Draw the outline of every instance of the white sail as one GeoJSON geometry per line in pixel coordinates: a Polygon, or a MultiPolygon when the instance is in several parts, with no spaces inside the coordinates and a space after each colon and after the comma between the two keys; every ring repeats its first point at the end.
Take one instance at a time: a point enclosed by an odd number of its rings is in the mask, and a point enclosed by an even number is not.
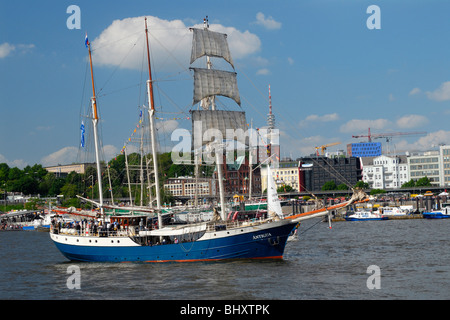
{"type": "MultiPolygon", "coordinates": [[[[248,145],[249,138],[245,135],[247,129],[245,112],[237,111],[215,110],[191,110],[192,118],[193,138],[192,140],[194,148],[198,148],[213,141],[207,139],[206,131],[211,132],[211,129],[217,130],[216,133],[222,133],[222,140],[228,139],[233,140],[237,140],[243,144],[248,145]],[[242,132],[242,136],[238,137],[230,137],[226,135],[231,132],[236,133],[242,132]]],[[[213,138],[217,139],[218,137],[214,136],[213,138]]]]}
{"type": "Polygon", "coordinates": [[[279,218],[282,217],[282,211],[280,201],[278,197],[276,186],[276,184],[273,177],[271,172],[270,165],[268,165],[267,168],[267,177],[268,181],[267,194],[267,202],[269,217],[275,218],[279,218]]]}
{"type": "Polygon", "coordinates": [[[219,95],[231,98],[239,105],[241,104],[238,87],[237,84],[236,73],[227,71],[198,68],[191,68],[194,72],[194,90],[193,105],[201,101],[202,99],[219,95]]]}
{"type": "Polygon", "coordinates": [[[226,37],[226,34],[215,32],[210,31],[207,29],[200,29],[192,28],[193,34],[193,38],[191,56],[191,64],[197,59],[203,56],[217,57],[222,58],[228,62],[234,68],[226,37]]]}

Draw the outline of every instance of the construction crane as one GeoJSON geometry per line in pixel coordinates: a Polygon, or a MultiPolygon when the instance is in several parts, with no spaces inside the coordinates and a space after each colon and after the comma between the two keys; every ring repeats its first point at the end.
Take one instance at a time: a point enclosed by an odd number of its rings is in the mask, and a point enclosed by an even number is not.
{"type": "Polygon", "coordinates": [[[357,138],[366,137],[368,138],[368,142],[372,142],[372,139],[386,138],[386,142],[389,142],[391,138],[395,136],[412,135],[420,135],[427,134],[427,132],[397,132],[385,133],[375,134],[371,134],[370,128],[368,128],[368,135],[352,135],[352,138],[357,138]]]}
{"type": "Polygon", "coordinates": [[[333,143],[332,143],[316,147],[315,146],[316,152],[316,154],[319,155],[319,150],[320,148],[323,156],[324,154],[324,152],[327,148],[328,147],[336,145],[341,144],[341,142],[335,142],[333,143]]]}

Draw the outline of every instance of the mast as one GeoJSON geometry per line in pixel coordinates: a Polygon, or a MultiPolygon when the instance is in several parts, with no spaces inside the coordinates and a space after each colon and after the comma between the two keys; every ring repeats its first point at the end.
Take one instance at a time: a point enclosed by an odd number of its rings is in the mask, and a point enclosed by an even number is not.
{"type": "MultiPolygon", "coordinates": [[[[251,200],[252,196],[252,189],[253,171],[253,165],[252,167],[253,161],[253,157],[252,152],[253,154],[253,149],[251,148],[249,148],[249,200],[251,200]]],[[[253,126],[253,121],[251,118],[251,122],[250,141],[250,146],[252,146],[252,135],[253,129],[252,124],[253,126]]]]}
{"type": "MultiPolygon", "coordinates": [[[[225,195],[223,171],[223,150],[221,147],[221,145],[215,145],[216,165],[218,175],[219,191],[221,207],[221,218],[224,222],[227,218],[225,200],[225,195]],[[222,150],[220,153],[218,150],[222,150]]],[[[203,106],[206,110],[211,105],[211,110],[216,110],[215,100],[215,96],[211,96],[204,99],[201,103],[208,104],[203,106]]],[[[212,69],[212,65],[211,60],[209,55],[206,55],[207,65],[207,69],[210,70],[212,69]]],[[[208,15],[204,20],[204,30],[208,30],[209,26],[208,15]]]]}
{"type": "Polygon", "coordinates": [[[149,114],[150,130],[152,150],[155,181],[156,195],[157,206],[158,212],[158,225],[160,229],[162,226],[162,219],[160,214],[161,204],[160,188],[158,166],[157,154],[155,133],[154,116],[155,113],[152,80],[151,66],[150,59],[149,44],[148,37],[147,18],[145,18],[145,27],[147,50],[147,57],[148,63],[149,79],[147,82],[147,89],[149,105],[149,114]]]}
{"type": "MultiPolygon", "coordinates": [[[[201,110],[191,110],[194,137],[193,141],[197,141],[195,137],[199,133],[195,133],[195,125],[196,121],[200,121],[203,125],[200,129],[202,135],[206,129],[217,129],[221,131],[224,138],[228,128],[247,130],[244,112],[217,110],[214,100],[216,96],[224,96],[232,99],[239,105],[241,104],[237,84],[236,73],[222,70],[212,69],[210,56],[223,59],[229,63],[234,70],[234,67],[227,41],[227,35],[209,30],[208,16],[204,20],[203,28],[190,28],[193,32],[193,39],[191,55],[191,65],[199,58],[206,56],[206,68],[199,68],[191,67],[190,69],[194,71],[194,85],[193,106],[197,103],[201,102],[201,110]]],[[[210,141],[204,141],[201,137],[202,147],[207,144],[214,148],[215,153],[221,208],[221,219],[225,221],[227,218],[225,202],[225,195],[223,165],[224,156],[223,151],[223,141],[219,141],[214,144],[210,141]]],[[[195,162],[198,162],[195,156],[195,162]]]]}
{"type": "Polygon", "coordinates": [[[103,193],[101,175],[101,171],[99,151],[98,130],[98,120],[99,120],[98,116],[96,100],[93,70],[91,51],[90,44],[86,33],[85,43],[88,48],[89,54],[90,66],[92,85],[93,96],[91,99],[91,103],[93,114],[94,139],[95,146],[96,162],[97,172],[97,176],[99,188],[99,201],[101,214],[104,218],[103,197],[103,193]]]}

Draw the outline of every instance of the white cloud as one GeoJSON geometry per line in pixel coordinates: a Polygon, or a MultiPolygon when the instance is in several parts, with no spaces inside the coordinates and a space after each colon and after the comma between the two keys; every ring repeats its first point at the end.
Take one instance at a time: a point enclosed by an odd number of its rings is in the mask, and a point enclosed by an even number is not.
{"type": "Polygon", "coordinates": [[[112,159],[119,154],[119,152],[118,148],[112,145],[105,145],[103,148],[103,154],[106,161],[108,161],[112,159]]]}
{"type": "Polygon", "coordinates": [[[280,139],[282,158],[284,154],[285,155],[290,156],[291,153],[294,157],[297,155],[309,155],[315,153],[315,147],[324,144],[325,138],[319,135],[300,138],[297,136],[293,137],[290,133],[280,130],[280,139]],[[289,146],[289,148],[283,148],[283,146],[289,146]]]}
{"type": "Polygon", "coordinates": [[[349,121],[340,127],[340,132],[347,133],[352,133],[356,134],[358,132],[367,132],[368,128],[375,129],[383,129],[392,126],[392,124],[389,120],[383,119],[369,120],[355,119],[354,119],[349,121]]]}
{"type": "Polygon", "coordinates": [[[442,144],[449,144],[450,140],[450,131],[439,130],[435,132],[430,133],[420,138],[412,143],[408,143],[405,139],[395,143],[396,149],[397,150],[413,152],[414,151],[428,151],[442,144]]]}
{"type": "MultiPolygon", "coordinates": [[[[61,165],[65,165],[80,162],[79,157],[79,147],[68,146],[61,149],[42,158],[40,162],[44,167],[49,166],[61,165]]],[[[108,161],[117,155],[119,151],[115,146],[111,145],[107,145],[103,147],[103,154],[106,161],[108,161]]]]}
{"type": "MultiPolygon", "coordinates": [[[[93,58],[96,64],[115,66],[131,69],[141,69],[146,49],[144,26],[145,28],[144,17],[133,17],[120,20],[116,20],[92,41],[93,53],[93,58]]],[[[173,66],[177,64],[183,68],[188,67],[191,51],[192,33],[182,20],[164,20],[157,17],[149,16],[148,21],[150,48],[153,61],[157,62],[158,70],[173,70],[173,66]]],[[[240,59],[259,51],[261,46],[261,41],[256,35],[246,31],[242,32],[233,27],[226,27],[219,24],[210,24],[210,30],[227,34],[230,49],[233,59],[240,59]]],[[[193,27],[203,28],[203,24],[198,24],[193,27]]]]}
{"type": "Polygon", "coordinates": [[[268,75],[270,74],[270,70],[266,68],[262,68],[264,69],[260,69],[255,73],[258,75],[268,75]]]}
{"type": "Polygon", "coordinates": [[[290,57],[287,58],[289,65],[293,65],[294,63],[294,59],[290,57]]]}
{"type": "Polygon", "coordinates": [[[417,88],[413,88],[409,93],[409,95],[415,95],[421,93],[421,89],[416,87],[417,88]]]}
{"type": "Polygon", "coordinates": [[[18,167],[16,168],[22,169],[28,165],[28,163],[24,160],[20,159],[12,160],[12,161],[7,159],[6,157],[1,154],[0,155],[0,163],[5,163],[11,168],[18,167]]]}
{"type": "Polygon", "coordinates": [[[388,97],[389,101],[395,101],[395,97],[391,92],[388,97]]]}
{"type": "Polygon", "coordinates": [[[433,91],[432,92],[428,91],[426,93],[428,98],[432,100],[439,101],[443,101],[450,100],[450,81],[446,81],[448,82],[443,82],[440,87],[433,91]]]}
{"type": "Polygon", "coordinates": [[[15,46],[8,43],[2,43],[4,44],[0,44],[0,58],[4,58],[8,56],[10,54],[15,50],[15,46]]]}
{"type": "Polygon", "coordinates": [[[335,121],[339,120],[339,115],[336,113],[332,113],[334,114],[326,114],[321,116],[314,114],[308,116],[299,123],[300,127],[304,127],[317,122],[328,122],[335,121]]]}
{"type": "Polygon", "coordinates": [[[77,161],[78,148],[74,147],[65,147],[53,153],[42,158],[40,162],[44,167],[49,166],[60,165],[64,165],[73,163],[77,161]]]}
{"type": "Polygon", "coordinates": [[[23,44],[13,45],[6,42],[1,44],[0,45],[0,59],[6,57],[10,55],[14,52],[18,51],[21,53],[25,53],[34,48],[35,46],[32,44],[23,44]]]}
{"type": "Polygon", "coordinates": [[[170,134],[174,131],[174,130],[178,128],[179,124],[178,121],[174,120],[168,120],[164,121],[161,121],[156,123],[156,128],[159,134],[165,134],[163,133],[170,134]]]}
{"type": "Polygon", "coordinates": [[[428,118],[424,116],[411,114],[412,115],[406,115],[397,120],[396,123],[399,128],[413,128],[423,126],[428,124],[429,122],[428,118]]]}
{"type": "Polygon", "coordinates": [[[266,18],[264,14],[262,12],[258,12],[256,15],[256,21],[255,23],[264,27],[267,29],[271,30],[280,29],[282,24],[281,23],[276,21],[270,16],[266,18]]]}

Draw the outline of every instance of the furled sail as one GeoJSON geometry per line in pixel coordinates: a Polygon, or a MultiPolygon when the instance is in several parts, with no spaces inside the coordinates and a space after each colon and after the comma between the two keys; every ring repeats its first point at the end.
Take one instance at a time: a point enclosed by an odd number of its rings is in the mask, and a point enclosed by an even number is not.
{"type": "Polygon", "coordinates": [[[226,60],[234,68],[233,62],[231,56],[226,38],[226,34],[215,32],[210,31],[207,29],[200,29],[192,28],[193,34],[193,39],[191,55],[191,64],[197,59],[205,55],[209,56],[222,58],[226,60]]]}
{"type": "Polygon", "coordinates": [[[198,68],[190,68],[194,70],[194,90],[193,105],[208,97],[219,95],[231,98],[239,105],[241,104],[237,82],[236,73],[232,72],[217,70],[198,68]]]}
{"type": "Polygon", "coordinates": [[[247,128],[245,112],[239,111],[211,110],[192,110],[192,119],[193,137],[192,141],[195,148],[202,146],[214,140],[213,138],[219,138],[216,134],[222,134],[222,140],[227,140],[227,139],[239,141],[244,144],[248,144],[248,137],[244,136],[247,134],[247,128]]]}

